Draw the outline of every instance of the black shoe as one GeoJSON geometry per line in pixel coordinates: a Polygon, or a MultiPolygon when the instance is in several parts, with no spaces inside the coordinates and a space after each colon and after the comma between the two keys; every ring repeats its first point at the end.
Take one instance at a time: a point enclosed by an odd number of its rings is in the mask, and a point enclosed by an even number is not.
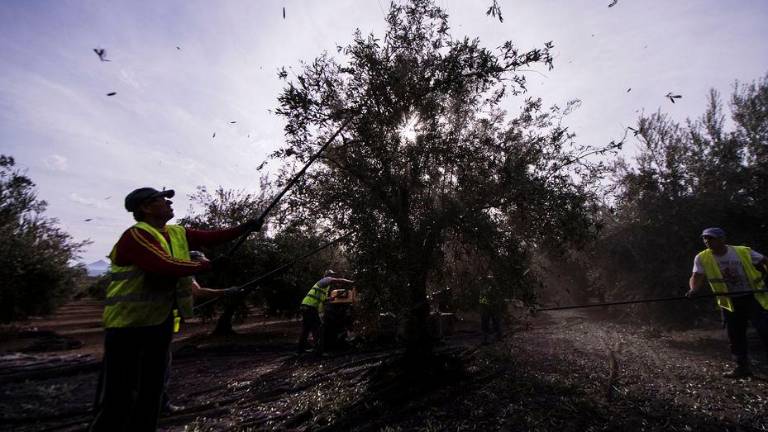
{"type": "Polygon", "coordinates": [[[737,367],[729,372],[723,374],[722,376],[726,378],[736,379],[749,377],[753,376],[753,375],[749,368],[745,367],[737,367]]]}

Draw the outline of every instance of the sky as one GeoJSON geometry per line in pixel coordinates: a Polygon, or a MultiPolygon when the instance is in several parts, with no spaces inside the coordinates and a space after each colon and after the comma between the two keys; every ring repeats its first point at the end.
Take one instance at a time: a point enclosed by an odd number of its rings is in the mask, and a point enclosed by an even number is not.
{"type": "MultiPolygon", "coordinates": [[[[259,175],[255,168],[283,143],[282,120],[270,112],[285,82],[277,78],[279,68],[286,67],[290,79],[302,64],[351,41],[355,29],[383,36],[388,0],[258,0],[228,1],[177,0],[73,1],[63,0],[1,0],[0,13],[0,154],[13,156],[17,164],[37,185],[38,197],[49,203],[45,215],[56,219],[75,241],[90,240],[80,257],[85,264],[103,258],[133,220],[123,207],[125,194],[142,186],[175,189],[174,207],[177,218],[190,212],[189,196],[199,186],[258,192],[259,175]],[[105,48],[108,62],[100,61],[93,48],[105,48]]],[[[523,49],[542,47],[546,41],[554,41],[555,68],[551,71],[541,67],[527,73],[530,96],[541,97],[548,106],[580,98],[582,106],[565,120],[580,144],[603,145],[623,136],[624,127],[634,125],[640,113],[662,110],[678,121],[701,116],[709,88],[720,90],[726,102],[735,81],[750,82],[768,74],[768,0],[621,0],[609,9],[610,0],[499,0],[504,22],[485,15],[492,0],[436,0],[448,13],[453,38],[478,37],[484,47],[495,48],[508,39],[523,49]],[[673,105],[665,96],[669,92],[682,95],[673,105]]],[[[521,98],[507,101],[510,112],[521,106],[521,98]]],[[[632,142],[625,150],[631,156],[632,142]]]]}

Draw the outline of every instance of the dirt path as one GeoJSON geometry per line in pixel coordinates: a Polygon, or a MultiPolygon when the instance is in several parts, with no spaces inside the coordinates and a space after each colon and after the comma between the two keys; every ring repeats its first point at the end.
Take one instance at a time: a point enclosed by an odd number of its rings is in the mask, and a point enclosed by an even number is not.
{"type": "Polygon", "coordinates": [[[461,393],[445,391],[445,405],[440,399],[423,404],[422,408],[432,413],[425,421],[400,422],[393,430],[536,430],[580,431],[587,430],[730,431],[768,431],[768,369],[762,347],[753,356],[758,374],[755,378],[734,381],[719,376],[728,360],[727,341],[722,331],[717,329],[662,333],[593,320],[578,313],[553,313],[537,319],[527,331],[520,331],[506,338],[502,344],[479,351],[469,363],[468,369],[472,374],[467,385],[462,386],[461,393]]]}
{"type": "MultiPolygon", "coordinates": [[[[431,376],[429,370],[403,379],[382,378],[382,366],[394,361],[402,354],[393,347],[358,349],[320,358],[292,355],[298,325],[294,322],[274,322],[244,327],[241,335],[229,338],[192,337],[177,345],[170,391],[175,403],[185,406],[186,410],[161,420],[162,431],[284,430],[433,431],[452,430],[507,430],[576,431],[593,430],[768,431],[768,367],[760,346],[753,355],[757,377],[732,381],[719,376],[728,359],[727,342],[721,330],[714,329],[664,333],[596,320],[586,315],[562,312],[541,315],[510,329],[502,342],[481,346],[477,323],[465,320],[437,351],[446,359],[461,359],[444,373],[431,376]]],[[[29,431],[49,430],[68,431],[81,430],[87,421],[96,378],[96,370],[73,371],[62,376],[0,383],[0,430],[29,431]]]]}

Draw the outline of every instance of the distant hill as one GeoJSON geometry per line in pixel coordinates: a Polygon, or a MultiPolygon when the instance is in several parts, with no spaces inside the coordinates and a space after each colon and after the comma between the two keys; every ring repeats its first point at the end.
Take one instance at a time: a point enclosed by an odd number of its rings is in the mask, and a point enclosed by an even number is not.
{"type": "Polygon", "coordinates": [[[109,263],[103,260],[99,260],[97,261],[86,265],[87,273],[90,276],[99,276],[104,274],[108,271],[109,263]]]}

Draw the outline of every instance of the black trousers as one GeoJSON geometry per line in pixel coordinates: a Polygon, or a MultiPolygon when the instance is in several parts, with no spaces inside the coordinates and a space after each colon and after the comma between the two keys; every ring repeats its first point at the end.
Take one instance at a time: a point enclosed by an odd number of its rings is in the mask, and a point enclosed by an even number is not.
{"type": "Polygon", "coordinates": [[[750,321],[756,330],[768,353],[768,312],[757,301],[753,295],[732,298],[734,309],[734,313],[723,309],[730,344],[731,352],[738,366],[745,367],[749,367],[748,352],[747,329],[750,321]]]}
{"type": "Polygon", "coordinates": [[[301,305],[302,323],[302,329],[298,345],[298,351],[301,352],[306,348],[308,337],[311,333],[312,334],[317,354],[318,353],[322,352],[323,342],[321,335],[321,329],[322,323],[317,308],[301,305]]]}
{"type": "Polygon", "coordinates": [[[109,431],[152,432],[156,431],[168,359],[168,355],[173,329],[173,317],[169,316],[164,323],[154,326],[127,328],[110,328],[105,330],[104,354],[102,368],[101,387],[98,391],[100,396],[97,406],[96,415],[89,428],[91,432],[109,431]]]}

